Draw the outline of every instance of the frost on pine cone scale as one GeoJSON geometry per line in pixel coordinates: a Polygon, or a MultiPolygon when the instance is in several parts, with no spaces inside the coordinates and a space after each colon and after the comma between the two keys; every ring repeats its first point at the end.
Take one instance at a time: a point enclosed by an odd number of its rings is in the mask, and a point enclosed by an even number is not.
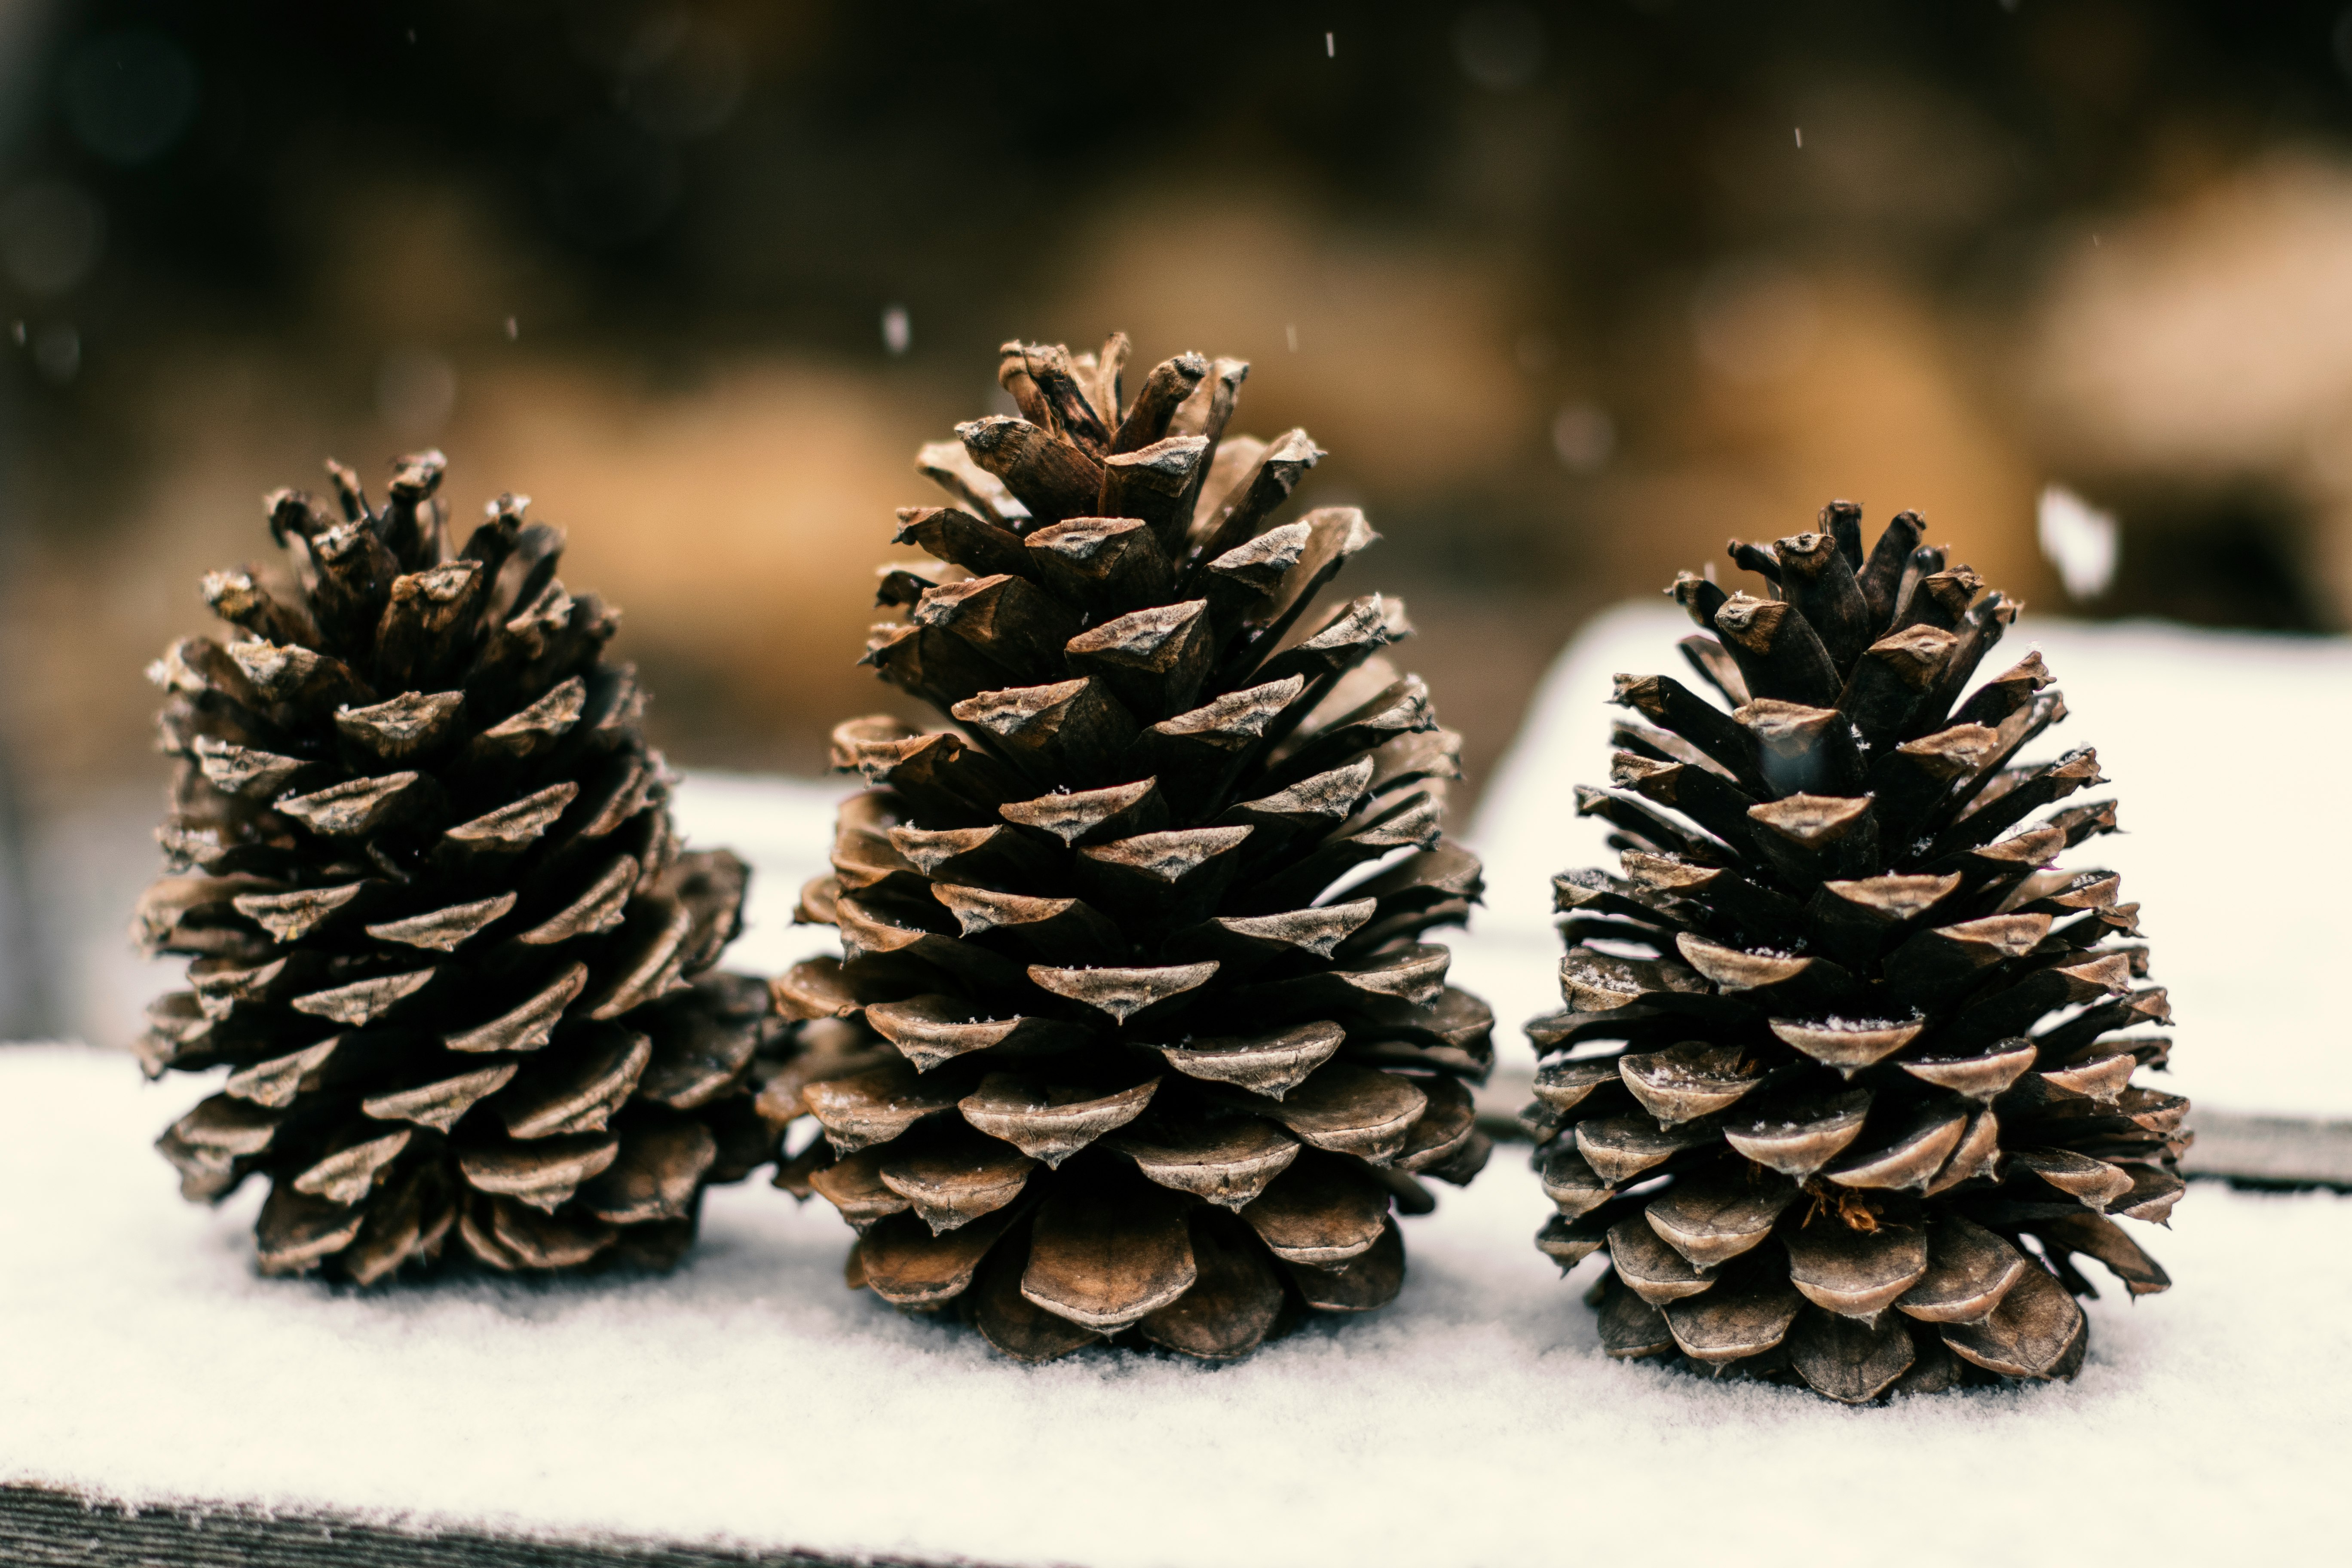
{"type": "Polygon", "coordinates": [[[800,1100],[823,1131],[778,1181],[829,1198],[857,1230],[849,1279],[908,1310],[961,1307],[1001,1352],[1040,1361],[1121,1332],[1204,1359],[1245,1355],[1297,1309],[1360,1311],[1394,1297],[1405,1265],[1395,1218],[1433,1205],[1417,1175],[1467,1182],[1489,1152],[1466,1089],[1492,1062],[1486,1007],[1444,983],[1449,955],[1421,935],[1463,919],[1481,889],[1476,859],[1439,837],[1445,781],[1457,775],[1458,736],[1436,727],[1424,688],[1379,652],[1409,631],[1400,604],[1374,594],[1310,614],[1317,594],[1374,535],[1353,508],[1325,508],[1277,525],[1275,514],[1320,452],[1297,429],[1271,444],[1223,432],[1245,364],[1186,353],[1151,370],[1130,405],[1120,395],[1123,336],[1095,355],[1008,343],[1000,376],[1023,415],[972,421],[919,460],[956,505],[902,510],[898,539],[933,559],[885,571],[880,598],[902,617],[876,628],[866,658],[887,679],[949,713],[960,729],[923,733],[886,717],[852,721],[835,731],[835,762],[874,786],[843,806],[830,876],[803,892],[803,918],[838,925],[845,959],[804,963],[777,981],[779,1009],[809,1020],[800,1100]]]}
{"type": "Polygon", "coordinates": [[[1528,1026],[1545,1065],[1528,1111],[1544,1188],[1558,1208],[1537,1244],[1566,1268],[1605,1249],[1611,1267],[1593,1295],[1607,1351],[1803,1384],[1846,1403],[1979,1381],[2072,1377],[2088,1342],[2078,1257],[2095,1258],[2137,1297],[2169,1280],[2110,1215],[2163,1222],[2179,1194],[2185,1100],[2133,1085],[2137,1068],[2164,1066],[2170,1042],[2133,1026],[2169,1020],[2113,874],[2056,868],[2061,853],[2116,826],[2112,802],[2050,807],[2102,779],[2088,748],[2032,766],[2013,760],[2066,712],[2037,653],[1968,689],[2017,607],[1920,540],[1916,514],[1897,515],[1864,558],[1858,507],[1834,502],[1816,531],[1730,552],[1764,581],[1760,598],[1684,573],[1673,592],[1704,630],[1680,646],[1723,707],[1667,677],[1618,676],[1616,701],[1640,716],[1614,726],[1613,790],[1578,789],[1577,810],[1609,821],[1622,875],[1578,870],[1556,879],[1566,1008],[1528,1026]]]}
{"type": "Polygon", "coordinates": [[[320,1271],[363,1285],[440,1258],[454,1231],[464,1252],[499,1270],[559,1270],[607,1260],[667,1267],[690,1244],[702,1189],[772,1160],[780,1131],[761,1121],[754,1100],[783,1029],[761,983],[709,967],[738,930],[747,872],[729,853],[682,853],[669,819],[664,763],[643,743],[635,670],[601,658],[619,618],[593,595],[569,595],[554,574],[564,539],[503,496],[459,551],[447,542],[438,452],[399,460],[386,505],[371,509],[355,475],[331,463],[339,507],[282,490],[267,503],[295,586],[281,597],[247,569],[210,574],[204,595],[236,636],[182,640],[150,672],[169,693],[159,724],[176,769],[162,842],[172,868],[142,899],[137,931],[148,950],[189,956],[188,987],[154,1004],[140,1050],[147,1073],[229,1068],[227,1080],[159,1141],[190,1199],[218,1201],[256,1173],[271,1184],[256,1228],[260,1266],[269,1273],[320,1271]]]}

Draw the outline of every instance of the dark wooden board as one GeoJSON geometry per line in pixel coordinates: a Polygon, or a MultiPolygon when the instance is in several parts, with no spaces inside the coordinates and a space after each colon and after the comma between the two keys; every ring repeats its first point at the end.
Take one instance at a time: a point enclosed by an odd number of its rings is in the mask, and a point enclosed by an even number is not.
{"type": "Polygon", "coordinates": [[[624,1540],[594,1544],[538,1541],[468,1529],[410,1531],[322,1512],[259,1512],[243,1507],[181,1505],[132,1509],[112,1502],[93,1503],[64,1491],[29,1487],[0,1487],[0,1561],[13,1568],[848,1568],[853,1563],[922,1568],[915,1560],[827,1557],[797,1552],[751,1552],[624,1540]]]}
{"type": "Polygon", "coordinates": [[[2188,1122],[2198,1137],[2181,1162],[2181,1174],[2191,1179],[2222,1180],[2242,1187],[2298,1190],[2318,1188],[2352,1192],[2352,1121],[2239,1114],[2217,1111],[2192,1111],[2188,1122]]]}
{"type": "MultiPolygon", "coordinates": [[[[2249,1189],[2352,1191],[2352,1121],[2247,1114],[2196,1108],[2187,1120],[2197,1139],[2180,1163],[2180,1175],[2192,1180],[2220,1181],[2249,1189]]],[[[1529,1136],[1516,1113],[1532,1096],[1530,1072],[1504,1067],[1475,1094],[1479,1126],[1499,1142],[1526,1143],[1529,1136]]]]}

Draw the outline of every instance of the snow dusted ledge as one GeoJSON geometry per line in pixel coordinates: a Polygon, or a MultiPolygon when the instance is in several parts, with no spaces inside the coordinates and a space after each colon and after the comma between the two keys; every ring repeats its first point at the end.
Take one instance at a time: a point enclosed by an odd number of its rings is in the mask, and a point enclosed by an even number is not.
{"type": "MultiPolygon", "coordinates": [[[[2193,1188],[2154,1247],[2179,1283],[2165,1296],[2094,1301],[2091,1360],[2076,1384],[1847,1411],[1793,1390],[1725,1386],[1603,1357],[1578,1290],[1528,1245],[1547,1205],[1508,1150],[1480,1182],[1407,1227],[1413,1268],[1399,1301],[1365,1320],[1312,1327],[1228,1368],[1092,1352],[1034,1370],[993,1359],[969,1331],[905,1319],[840,1283],[841,1222],[757,1184],[712,1194],[702,1246],[676,1275],[535,1286],[469,1279],[377,1294],[256,1277],[247,1260],[257,1191],[214,1213],[183,1205],[148,1144],[187,1090],[143,1086],[121,1056],[68,1047],[17,1047],[0,1065],[0,1480],[136,1503],[193,1499],[307,1515],[348,1518],[420,1535],[451,1528],[509,1539],[662,1541],[681,1548],[1045,1564],[1492,1564],[1613,1560],[1879,1564],[1896,1538],[1906,1564],[2060,1562],[2110,1560],[2129,1537],[2118,1510],[2147,1510],[2177,1561],[2322,1561],[2352,1519],[2341,1477],[2344,1401],[2352,1384],[2352,1200],[2193,1188]]],[[[191,1561],[149,1548],[56,1562],[191,1561]]]]}
{"type": "MultiPolygon", "coordinates": [[[[839,1283],[844,1226],[758,1184],[712,1194],[701,1246],[676,1275],[539,1285],[457,1279],[379,1294],[254,1276],[247,1239],[258,1191],[212,1212],[184,1205],[149,1142],[199,1088],[142,1085],[121,1055],[64,1047],[0,1049],[0,1563],[427,1565],[816,1563],[852,1560],[1128,1565],[1665,1563],[1944,1564],[2095,1563],[2124,1556],[2141,1517],[2179,1561],[2326,1561],[2352,1527],[2340,1467],[2352,1356],[2352,1199],[2193,1188],[2152,1247],[2179,1283],[2165,1296],[2092,1302],[2093,1352],[2076,1384],[1843,1410],[1798,1391],[1725,1386],[1604,1357],[1579,1294],[1598,1259],[1564,1284],[1528,1243],[1547,1207],[1515,1150],[1406,1231],[1413,1268],[1401,1300],[1367,1320],[1311,1327],[1230,1368],[1091,1352],[1035,1370],[993,1359],[967,1331],[907,1320],[839,1283]]],[[[2308,780],[2343,764],[2352,656],[2344,645],[2031,624],[2076,710],[2064,740],[2097,744],[2136,835],[2099,846],[2139,900],[2181,1020],[2179,1088],[2238,1112],[2352,1114],[2352,1056],[2323,1000],[2345,918],[2326,896],[2352,867],[2352,836],[2326,819],[2280,857],[2209,805],[2210,757],[2179,751],[2164,724],[2297,739],[2308,780]]],[[[1601,852],[1565,806],[1566,783],[1604,768],[1604,718],[1591,694],[1612,668],[1667,668],[1678,617],[1642,608],[1607,617],[1563,659],[1470,836],[1490,859],[1490,911],[1458,950],[1460,981],[1495,1000],[1506,1070],[1530,1063],[1515,1025],[1552,1004],[1547,877],[1601,852]]],[[[792,892],[823,858],[834,787],[696,777],[680,803],[692,838],[737,845],[760,868],[751,931],[733,962],[763,972],[812,950],[820,934],[788,927],[792,892]]]]}

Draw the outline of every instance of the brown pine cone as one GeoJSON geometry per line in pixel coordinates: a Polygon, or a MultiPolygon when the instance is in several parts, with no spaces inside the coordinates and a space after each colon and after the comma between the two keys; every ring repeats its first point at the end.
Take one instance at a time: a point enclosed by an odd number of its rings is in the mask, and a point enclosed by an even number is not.
{"type": "Polygon", "coordinates": [[[183,640],[150,673],[167,691],[162,747],[177,761],[162,843],[172,868],[142,899],[136,931],[149,951],[189,955],[189,987],[155,1003],[140,1051],[147,1073],[230,1068],[225,1086],[173,1125],[159,1142],[191,1199],[218,1201],[257,1172],[271,1184],[257,1228],[261,1269],[373,1282],[440,1256],[453,1227],[467,1254],[499,1270],[570,1268],[606,1259],[667,1266],[690,1244],[702,1189],[772,1160],[781,1130],[760,1120],[754,1097],[786,1047],[762,984],[710,968],[739,929],[746,868],[726,852],[681,854],[667,809],[668,776],[638,731],[643,701],[632,668],[602,659],[619,615],[554,578],[564,538],[505,496],[455,553],[436,492],[445,459],[431,452],[397,462],[387,505],[372,510],[352,471],[331,463],[340,506],[282,490],[267,502],[293,586],[273,590],[250,568],[210,574],[204,595],[236,637],[183,640]]]}
{"type": "Polygon", "coordinates": [[[2056,868],[2060,853],[2116,826],[2109,801],[2036,814],[2101,779],[2088,748],[2030,767],[2012,760],[2067,711],[2037,653],[1969,690],[2017,606],[1920,541],[1916,514],[1896,516],[1864,559],[1858,506],[1833,501],[1815,531],[1730,552],[1766,585],[1759,598],[1684,573],[1673,592],[1705,629],[1681,647],[1723,707],[1662,676],[1618,676],[1616,700],[1651,721],[1618,723],[1612,790],[1578,789],[1578,811],[1611,822],[1623,872],[1572,871],[1555,881],[1570,946],[1561,972],[1568,1009],[1528,1026],[1539,1053],[1567,1053],[1538,1072],[1531,1122],[1544,1188],[1559,1208],[1538,1244],[1565,1268],[1605,1247],[1612,1264],[1596,1296],[1607,1350],[1802,1384],[1842,1402],[1986,1381],[2072,1377],[2088,1342],[2077,1256],[2097,1258],[2135,1296],[2165,1289],[2168,1279],[2109,1215],[2162,1222],[2181,1192],[2184,1099],[2132,1085],[2138,1066],[2163,1067],[2170,1042],[2134,1026],[2169,1019],[2164,991],[2144,984],[2147,953],[2114,873],[2056,868]]]}
{"type": "Polygon", "coordinates": [[[1437,728],[1423,686],[1380,654],[1409,631],[1401,604],[1372,595],[1309,614],[1322,586],[1374,535],[1353,508],[1325,508],[1277,525],[1275,515],[1320,452],[1296,429],[1270,445],[1224,432],[1245,364],[1186,353],[1152,369],[1131,404],[1120,392],[1123,336],[1097,356],[1009,343],[999,374],[1023,416],[977,419],[919,460],[956,505],[902,510],[898,539],[932,558],[886,571],[879,598],[904,617],[877,628],[866,658],[887,679],[945,710],[961,729],[926,734],[883,717],[837,729],[835,760],[875,786],[843,807],[830,876],[803,893],[805,918],[839,924],[846,962],[806,963],[777,982],[781,1008],[826,1024],[835,1063],[771,1114],[806,1107],[824,1133],[781,1178],[824,1194],[859,1231],[849,1278],[909,1310],[961,1306],[1000,1351],[1039,1361],[1132,1329],[1145,1341],[1204,1359],[1246,1355],[1295,1309],[1360,1311],[1397,1294],[1405,1258],[1392,1213],[1433,1206],[1418,1174],[1466,1182],[1489,1152],[1465,1085],[1489,1068],[1491,1015],[1444,981],[1449,955],[1423,933],[1463,920],[1481,889],[1476,859],[1439,837],[1445,781],[1457,775],[1458,737],[1437,728]]]}

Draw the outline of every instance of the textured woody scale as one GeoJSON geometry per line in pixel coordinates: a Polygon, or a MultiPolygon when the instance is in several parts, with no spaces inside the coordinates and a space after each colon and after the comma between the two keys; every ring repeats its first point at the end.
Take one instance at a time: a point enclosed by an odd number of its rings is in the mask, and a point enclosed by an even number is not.
{"type": "Polygon", "coordinates": [[[459,551],[448,544],[438,452],[399,459],[385,506],[372,509],[355,475],[331,463],[337,505],[283,490],[266,503],[292,586],[273,589],[250,569],[211,574],[203,592],[233,636],[182,640],[150,672],[169,694],[159,723],[176,772],[161,840],[172,868],[142,900],[137,932],[149,951],[189,955],[188,987],[157,1002],[140,1049],[146,1071],[230,1069],[225,1082],[160,1140],[192,1200],[218,1201],[257,1173],[270,1184],[256,1228],[261,1268],[372,1283],[458,1247],[493,1269],[549,1271],[607,1261],[667,1266],[690,1243],[702,1189],[773,1159],[781,1130],[760,1120],[755,1096],[786,1046],[761,983],[709,968],[739,927],[745,868],[728,853],[682,853],[668,815],[664,764],[642,742],[635,671],[601,658],[619,617],[592,595],[570,595],[554,575],[563,539],[503,496],[459,551]]]}
{"type": "Polygon", "coordinates": [[[835,762],[872,785],[843,806],[830,875],[803,891],[803,918],[838,925],[845,958],[802,964],[776,982],[780,1010],[804,1019],[805,1057],[767,1092],[770,1116],[811,1112],[822,1130],[778,1181],[824,1195],[858,1231],[847,1277],[907,1310],[963,1310],[1001,1352],[1040,1361],[1123,1333],[1202,1359],[1243,1356],[1304,1310],[1356,1312],[1391,1300],[1405,1268],[1395,1215],[1433,1206],[1422,1175],[1465,1183],[1489,1153],[1465,1088],[1491,1065],[1488,1010],[1444,982],[1449,955],[1423,933],[1462,920],[1481,889],[1477,861],[1440,837],[1445,781],[1457,775],[1458,737],[1437,727],[1423,686],[1381,652],[1409,632],[1401,604],[1374,594],[1316,609],[1319,590],[1375,536],[1355,509],[1326,508],[1281,522],[1276,513],[1321,452],[1297,429],[1269,444],[1225,431],[1246,364],[1186,353],[1151,369],[1130,403],[1121,393],[1123,336],[1097,355],[1009,343],[1000,375],[1022,414],[972,421],[918,460],[954,504],[902,510],[897,538],[929,558],[884,570],[879,601],[899,614],[871,637],[866,662],[960,726],[928,733],[885,717],[851,721],[835,731],[835,762]]]}
{"type": "Polygon", "coordinates": [[[2085,1355],[2089,1257],[2139,1296],[2169,1281],[2115,1218],[2163,1222],[2179,1194],[2185,1100],[2134,1084],[2138,1067],[2164,1067],[2170,1041],[2138,1027],[2170,1018],[2114,873],[2057,867],[2062,853],[2116,827],[2113,803],[2060,804],[2103,779],[2088,748],[2033,765],[2015,760],[2067,711],[2037,653],[1969,688],[2017,607],[1920,539],[1916,514],[1896,516],[1864,556],[1859,507],[1833,502],[1816,531],[1730,553],[1763,581],[1756,596],[1685,573],[1673,592],[1702,628],[1681,649],[1719,705],[1668,676],[1618,676],[1612,789],[1579,788],[1576,809],[1611,823],[1622,872],[1571,871],[1554,883],[1569,947],[1560,973],[1566,1009],[1528,1026],[1545,1064],[1528,1110],[1542,1184],[1559,1210],[1537,1240],[1564,1268],[1604,1250],[1611,1265],[1592,1295],[1608,1352],[1791,1382],[1847,1403],[1977,1382],[2072,1377],[2085,1355]]]}

